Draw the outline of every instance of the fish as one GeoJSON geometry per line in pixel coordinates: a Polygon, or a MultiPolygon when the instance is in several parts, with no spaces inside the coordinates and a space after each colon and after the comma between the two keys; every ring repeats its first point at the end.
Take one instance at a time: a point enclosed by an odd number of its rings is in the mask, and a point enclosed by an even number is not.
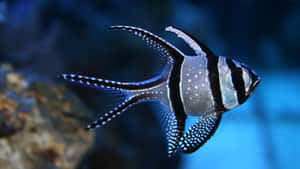
{"type": "Polygon", "coordinates": [[[162,72],[157,76],[143,81],[135,82],[125,82],[115,81],[75,74],[62,74],[61,77],[67,81],[80,84],[89,87],[100,89],[116,90],[126,94],[126,99],[117,106],[108,112],[104,114],[85,128],[89,130],[105,126],[114,119],[119,116],[126,110],[136,104],[146,101],[159,101],[168,111],[164,112],[166,124],[165,128],[167,144],[167,153],[170,158],[178,152],[185,153],[191,153],[196,151],[212,137],[219,126],[223,113],[228,111],[244,103],[252,94],[260,82],[260,78],[255,71],[244,64],[230,58],[216,55],[203,43],[181,29],[173,26],[167,26],[164,30],[175,34],[186,43],[193,50],[194,55],[186,55],[172,44],[161,37],[139,27],[118,25],[109,27],[112,30],[121,30],[126,31],[143,39],[147,45],[157,51],[163,57],[167,57],[167,62],[162,72]],[[198,116],[196,122],[185,131],[186,121],[188,116],[198,116]]]}

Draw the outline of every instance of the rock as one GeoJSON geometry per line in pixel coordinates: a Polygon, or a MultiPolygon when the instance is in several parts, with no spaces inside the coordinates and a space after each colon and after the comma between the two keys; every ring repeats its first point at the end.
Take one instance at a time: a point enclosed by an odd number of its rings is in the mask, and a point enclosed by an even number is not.
{"type": "Polygon", "coordinates": [[[92,146],[94,138],[94,132],[89,132],[84,130],[86,122],[82,120],[88,118],[89,113],[77,97],[70,92],[65,87],[48,82],[43,82],[37,78],[29,77],[32,75],[25,75],[13,70],[10,65],[2,65],[0,68],[0,164],[1,168],[10,169],[71,169],[76,167],[80,162],[82,158],[92,146]]]}

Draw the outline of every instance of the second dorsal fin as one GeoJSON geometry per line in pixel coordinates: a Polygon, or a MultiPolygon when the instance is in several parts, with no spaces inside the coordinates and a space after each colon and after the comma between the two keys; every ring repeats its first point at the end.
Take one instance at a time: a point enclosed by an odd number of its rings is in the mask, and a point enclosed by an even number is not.
{"type": "Polygon", "coordinates": [[[169,26],[164,29],[167,31],[169,31],[174,33],[177,34],[178,37],[182,39],[193,49],[196,54],[196,55],[205,57],[208,56],[214,56],[214,53],[205,45],[196,39],[196,38],[180,29],[173,26],[169,26]]]}

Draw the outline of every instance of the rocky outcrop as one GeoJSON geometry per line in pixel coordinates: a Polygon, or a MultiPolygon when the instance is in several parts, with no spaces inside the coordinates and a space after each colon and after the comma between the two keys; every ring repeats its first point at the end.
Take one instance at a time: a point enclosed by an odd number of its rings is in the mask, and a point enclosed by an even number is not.
{"type": "Polygon", "coordinates": [[[88,111],[76,97],[64,87],[53,83],[40,81],[38,77],[32,77],[25,75],[13,70],[10,65],[2,65],[0,69],[0,163],[1,169],[69,169],[75,168],[82,158],[91,147],[93,142],[93,132],[84,131],[84,119],[87,118],[88,111]]]}

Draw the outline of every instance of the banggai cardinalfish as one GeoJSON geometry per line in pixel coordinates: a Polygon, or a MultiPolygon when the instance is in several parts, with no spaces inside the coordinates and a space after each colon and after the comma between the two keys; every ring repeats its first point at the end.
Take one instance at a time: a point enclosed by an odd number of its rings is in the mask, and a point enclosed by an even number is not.
{"type": "Polygon", "coordinates": [[[195,54],[194,56],[187,56],[177,48],[162,38],[150,32],[140,28],[129,26],[111,26],[110,29],[128,31],[141,38],[151,47],[158,51],[161,55],[167,57],[168,61],[162,73],[158,76],[148,80],[137,82],[124,82],[112,81],[94,77],[90,77],[74,74],[62,74],[61,77],[68,81],[78,83],[89,87],[105,89],[118,90],[127,95],[126,99],[120,104],[112,110],[106,113],[88,126],[87,129],[92,129],[104,126],[113,119],[120,115],[129,107],[135,104],[145,101],[158,101],[170,111],[165,113],[166,127],[166,136],[168,144],[168,156],[172,156],[178,151],[185,153],[190,153],[195,151],[201,147],[215,132],[220,122],[223,113],[240,105],[246,101],[258,85],[260,80],[256,73],[245,65],[234,60],[221,56],[217,56],[207,47],[192,36],[185,32],[175,27],[169,26],[165,30],[175,33],[178,37],[183,39],[193,50],[195,54]],[[185,133],[185,123],[188,115],[200,117],[185,133]]]}

